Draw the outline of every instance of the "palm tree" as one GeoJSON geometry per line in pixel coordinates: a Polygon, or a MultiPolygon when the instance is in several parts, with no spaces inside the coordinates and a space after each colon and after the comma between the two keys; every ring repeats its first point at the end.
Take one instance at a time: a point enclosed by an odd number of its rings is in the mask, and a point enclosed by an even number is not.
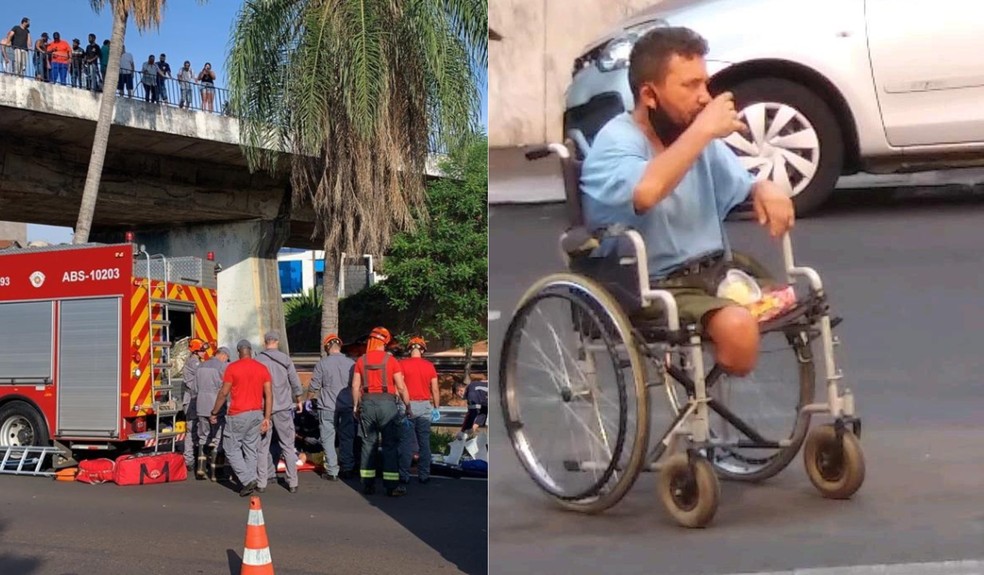
{"type": "MultiPolygon", "coordinates": [[[[118,83],[120,62],[128,18],[132,16],[138,29],[142,31],[159,27],[163,17],[166,0],[90,0],[91,7],[99,14],[107,5],[111,8],[113,15],[113,25],[110,42],[110,53],[101,97],[99,115],[77,223],[73,240],[74,245],[88,242],[98,194],[115,106],[118,83]]],[[[207,0],[199,0],[200,4],[207,0]]]]}
{"type": "Polygon", "coordinates": [[[273,150],[287,151],[294,205],[311,204],[316,215],[312,239],[321,238],[325,252],[322,335],[338,330],[338,274],[342,254],[382,253],[394,232],[414,228],[413,213],[423,206],[426,162],[433,151],[450,149],[478,125],[477,66],[487,66],[487,0],[245,0],[235,27],[228,65],[232,104],[240,118],[243,147],[251,169],[284,169],[285,158],[273,150]]]}

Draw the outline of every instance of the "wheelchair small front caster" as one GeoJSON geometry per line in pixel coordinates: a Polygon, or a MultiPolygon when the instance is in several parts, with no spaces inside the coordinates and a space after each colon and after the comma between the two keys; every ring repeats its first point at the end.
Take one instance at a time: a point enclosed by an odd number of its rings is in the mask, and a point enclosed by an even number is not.
{"type": "Polygon", "coordinates": [[[804,459],[807,473],[812,483],[825,498],[836,499],[849,499],[861,486],[865,477],[865,464],[860,442],[853,432],[844,428],[839,441],[834,425],[823,425],[812,430],[806,440],[804,448],[804,459]]]}
{"type": "Polygon", "coordinates": [[[658,475],[657,493],[664,507],[676,522],[683,526],[691,528],[701,528],[710,523],[716,512],[720,498],[720,485],[712,465],[706,458],[696,456],[691,459],[686,453],[678,453],[668,458],[658,475]]]}

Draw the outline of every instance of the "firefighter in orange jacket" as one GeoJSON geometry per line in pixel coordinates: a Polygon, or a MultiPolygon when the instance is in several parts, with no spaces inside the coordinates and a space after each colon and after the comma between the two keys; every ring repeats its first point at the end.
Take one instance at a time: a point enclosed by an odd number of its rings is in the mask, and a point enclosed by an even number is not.
{"type": "Polygon", "coordinates": [[[361,454],[360,473],[365,494],[372,494],[375,490],[376,469],[372,462],[378,435],[382,433],[383,482],[387,495],[396,497],[406,494],[406,490],[399,482],[399,446],[401,435],[398,401],[402,401],[410,417],[410,402],[399,361],[384,349],[391,340],[390,332],[385,327],[375,327],[370,334],[366,352],[355,364],[352,382],[352,391],[355,415],[360,419],[363,439],[361,454]]]}

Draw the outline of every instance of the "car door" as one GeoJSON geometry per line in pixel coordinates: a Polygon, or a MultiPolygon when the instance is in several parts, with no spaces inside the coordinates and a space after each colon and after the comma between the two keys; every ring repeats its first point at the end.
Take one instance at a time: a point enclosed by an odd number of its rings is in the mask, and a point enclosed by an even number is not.
{"type": "Polygon", "coordinates": [[[873,79],[887,139],[891,145],[896,147],[984,142],[984,62],[984,21],[979,14],[980,0],[866,0],[866,22],[873,79]]]}

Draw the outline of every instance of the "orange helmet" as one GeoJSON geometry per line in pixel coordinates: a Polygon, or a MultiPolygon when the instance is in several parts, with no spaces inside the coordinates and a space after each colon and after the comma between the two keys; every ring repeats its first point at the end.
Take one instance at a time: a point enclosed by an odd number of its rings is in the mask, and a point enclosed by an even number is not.
{"type": "Polygon", "coordinates": [[[381,341],[384,345],[389,343],[391,340],[391,335],[389,331],[384,327],[376,327],[370,333],[369,337],[381,341]]]}
{"type": "Polygon", "coordinates": [[[342,341],[338,335],[334,333],[330,333],[323,339],[322,343],[323,347],[329,347],[333,342],[337,342],[338,345],[343,345],[342,341]]]}
{"type": "Polygon", "coordinates": [[[422,337],[416,336],[410,339],[408,344],[408,348],[412,349],[415,347],[419,348],[422,351],[426,351],[426,341],[422,337]]]}
{"type": "Polygon", "coordinates": [[[205,351],[209,348],[208,343],[198,338],[195,338],[190,341],[189,346],[189,351],[192,352],[205,351]]]}

